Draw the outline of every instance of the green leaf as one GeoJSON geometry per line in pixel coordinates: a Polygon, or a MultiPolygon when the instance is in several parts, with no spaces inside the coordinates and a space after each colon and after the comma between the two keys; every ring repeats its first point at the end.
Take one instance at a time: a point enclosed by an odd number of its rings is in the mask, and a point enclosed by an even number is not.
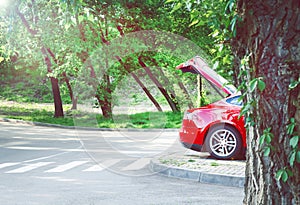
{"type": "Polygon", "coordinates": [[[286,170],[284,170],[281,177],[283,182],[286,182],[288,179],[288,174],[286,170]]]}
{"type": "Polygon", "coordinates": [[[78,18],[79,23],[80,23],[84,20],[84,16],[83,15],[79,15],[78,18]]]}
{"type": "Polygon", "coordinates": [[[270,147],[265,147],[264,152],[264,156],[269,156],[271,150],[270,147]]]}
{"type": "Polygon", "coordinates": [[[227,10],[230,12],[232,12],[235,4],[235,0],[229,0],[225,7],[225,14],[227,10]]]}
{"type": "Polygon", "coordinates": [[[234,16],[234,17],[231,22],[230,25],[231,23],[231,28],[230,26],[231,31],[234,31],[236,26],[237,16],[238,15],[234,16]]]}
{"type": "Polygon", "coordinates": [[[198,23],[200,21],[197,19],[193,21],[189,26],[190,27],[198,23]]]}
{"type": "Polygon", "coordinates": [[[282,175],[284,171],[284,169],[281,169],[277,171],[276,176],[275,176],[277,180],[280,180],[282,175]]]}
{"type": "Polygon", "coordinates": [[[270,143],[272,139],[272,136],[269,132],[266,136],[266,138],[265,138],[267,143],[270,144],[270,143]]]}
{"type": "Polygon", "coordinates": [[[293,176],[294,175],[292,171],[290,169],[286,169],[286,170],[288,174],[288,176],[293,176]]]}
{"type": "Polygon", "coordinates": [[[296,162],[300,163],[300,151],[297,151],[296,158],[296,162]]]}
{"type": "Polygon", "coordinates": [[[165,4],[166,3],[176,2],[174,1],[176,0],[166,0],[165,4]]]}
{"type": "Polygon", "coordinates": [[[251,105],[248,103],[244,106],[243,107],[240,114],[242,116],[246,114],[251,108],[251,105]]]}
{"type": "Polygon", "coordinates": [[[298,144],[299,140],[299,136],[295,136],[291,138],[290,141],[290,146],[292,146],[292,148],[296,148],[298,144]]]}
{"type": "Polygon", "coordinates": [[[92,22],[94,22],[94,15],[93,14],[89,14],[88,16],[88,20],[92,22]]]}
{"type": "Polygon", "coordinates": [[[289,162],[292,168],[294,165],[294,164],[296,156],[296,151],[293,150],[290,154],[289,158],[289,162]]]}
{"type": "Polygon", "coordinates": [[[259,144],[262,145],[264,143],[266,135],[262,135],[259,140],[259,144]]]}
{"type": "Polygon", "coordinates": [[[251,80],[249,84],[250,90],[250,92],[252,92],[256,89],[258,82],[259,81],[255,78],[256,79],[251,80]]]}
{"type": "Polygon", "coordinates": [[[289,84],[289,90],[296,88],[300,83],[300,79],[297,80],[299,81],[293,81],[293,82],[289,84]]]}
{"type": "Polygon", "coordinates": [[[288,125],[287,128],[287,134],[292,135],[294,130],[295,124],[296,123],[292,123],[288,125]]]}
{"type": "Polygon", "coordinates": [[[172,11],[170,12],[172,13],[178,10],[182,7],[182,3],[178,2],[174,7],[172,11]]]}
{"type": "Polygon", "coordinates": [[[295,123],[295,118],[291,118],[290,121],[291,123],[295,123]]]}
{"type": "Polygon", "coordinates": [[[265,89],[266,85],[264,81],[260,79],[258,79],[258,85],[257,85],[259,90],[261,91],[261,92],[265,89]]]}

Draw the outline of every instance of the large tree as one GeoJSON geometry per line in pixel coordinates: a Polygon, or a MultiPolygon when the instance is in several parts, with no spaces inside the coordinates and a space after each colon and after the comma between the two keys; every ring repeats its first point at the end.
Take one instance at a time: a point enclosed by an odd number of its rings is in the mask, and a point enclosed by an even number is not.
{"type": "Polygon", "coordinates": [[[236,25],[236,36],[232,41],[232,49],[235,55],[236,63],[235,72],[240,73],[241,79],[245,81],[247,86],[245,98],[246,104],[244,108],[248,130],[247,135],[247,161],[244,204],[300,204],[300,179],[299,164],[300,160],[299,141],[300,88],[299,84],[300,66],[300,1],[296,0],[285,1],[281,0],[265,0],[261,1],[245,0],[237,0],[237,9],[240,20],[236,25]]]}
{"type": "MultiPolygon", "coordinates": [[[[225,52],[216,51],[218,57],[228,53],[230,47],[234,57],[234,67],[233,78],[243,92],[245,105],[241,113],[245,115],[247,130],[247,162],[244,204],[300,204],[300,175],[299,171],[300,155],[299,147],[300,135],[300,52],[300,0],[294,0],[261,0],[257,1],[249,0],[218,0],[194,1],[166,0],[174,6],[173,11],[184,8],[189,8],[191,15],[191,26],[198,26],[209,25],[211,36],[215,38],[215,44],[221,48],[227,48],[225,52]]],[[[217,48],[213,47],[212,52],[217,48]]]]}
{"type": "Polygon", "coordinates": [[[44,60],[51,83],[55,110],[54,117],[62,117],[64,116],[62,103],[58,79],[54,76],[53,75],[53,64],[51,60],[51,55],[47,52],[51,48],[47,48],[43,39],[44,37],[45,39],[45,32],[41,32],[41,25],[46,24],[48,20],[36,14],[36,10],[40,8],[42,6],[46,6],[46,4],[35,4],[35,1],[32,1],[32,3],[28,3],[29,6],[24,6],[23,10],[22,10],[18,7],[21,5],[16,5],[14,11],[20,19],[23,25],[31,36],[31,37],[37,44],[41,44],[38,46],[40,47],[40,51],[44,60]],[[31,22],[25,17],[31,18],[33,22],[31,22]],[[43,20],[45,21],[41,22],[39,22],[43,20]]]}

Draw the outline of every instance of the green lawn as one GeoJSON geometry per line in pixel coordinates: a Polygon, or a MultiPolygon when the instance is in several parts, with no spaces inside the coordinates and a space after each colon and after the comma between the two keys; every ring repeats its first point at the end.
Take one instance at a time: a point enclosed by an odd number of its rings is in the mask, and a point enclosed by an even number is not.
{"type": "Polygon", "coordinates": [[[39,122],[69,126],[95,127],[100,128],[170,128],[179,128],[181,125],[182,113],[165,112],[146,112],[127,115],[125,114],[119,114],[113,115],[113,119],[105,119],[99,114],[87,112],[76,110],[70,111],[70,105],[64,106],[65,114],[64,118],[53,118],[54,106],[51,104],[25,103],[21,103],[10,101],[0,100],[0,118],[4,118],[17,119],[34,122],[39,122]]]}

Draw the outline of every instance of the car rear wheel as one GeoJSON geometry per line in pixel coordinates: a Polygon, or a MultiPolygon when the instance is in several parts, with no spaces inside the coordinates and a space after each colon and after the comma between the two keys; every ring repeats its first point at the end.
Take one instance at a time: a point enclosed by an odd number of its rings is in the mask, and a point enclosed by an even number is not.
{"type": "Polygon", "coordinates": [[[209,131],[207,135],[205,143],[207,150],[214,158],[221,159],[231,159],[238,158],[242,149],[242,143],[240,133],[234,128],[230,126],[225,125],[221,125],[221,126],[212,127],[209,131]]]}

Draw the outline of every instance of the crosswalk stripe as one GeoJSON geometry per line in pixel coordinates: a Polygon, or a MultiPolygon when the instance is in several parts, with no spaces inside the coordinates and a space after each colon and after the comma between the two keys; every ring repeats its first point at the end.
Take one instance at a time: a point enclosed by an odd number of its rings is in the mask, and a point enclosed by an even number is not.
{"type": "Polygon", "coordinates": [[[13,166],[21,163],[17,162],[15,163],[6,163],[0,164],[0,169],[7,167],[13,166]]]}
{"type": "Polygon", "coordinates": [[[101,171],[114,165],[121,161],[121,159],[108,159],[110,160],[106,160],[102,162],[87,169],[86,169],[82,171],[88,172],[97,171],[101,171]]]}
{"type": "Polygon", "coordinates": [[[137,160],[127,166],[121,169],[124,171],[131,171],[140,169],[144,168],[147,164],[149,164],[151,159],[149,158],[141,158],[137,160]]]}
{"type": "Polygon", "coordinates": [[[45,171],[45,172],[50,173],[63,172],[76,167],[83,164],[90,162],[88,161],[75,161],[62,165],[58,166],[55,168],[45,171]]]}
{"type": "Polygon", "coordinates": [[[20,168],[5,172],[6,173],[24,173],[31,170],[44,166],[54,163],[55,162],[40,162],[32,164],[26,166],[20,167],[20,168]]]}
{"type": "Polygon", "coordinates": [[[106,160],[102,162],[101,161],[101,165],[105,167],[106,168],[108,168],[116,164],[122,160],[120,159],[108,159],[110,160],[106,160]]]}
{"type": "Polygon", "coordinates": [[[95,165],[87,169],[83,170],[85,172],[102,171],[104,168],[97,164],[98,165],[95,165]]]}

